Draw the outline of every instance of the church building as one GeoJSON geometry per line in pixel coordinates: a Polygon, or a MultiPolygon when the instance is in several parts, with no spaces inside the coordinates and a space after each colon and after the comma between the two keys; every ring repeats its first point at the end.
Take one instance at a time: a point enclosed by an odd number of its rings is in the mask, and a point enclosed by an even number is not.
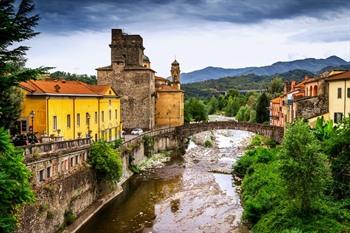
{"type": "Polygon", "coordinates": [[[172,80],[170,80],[155,76],[155,71],[151,69],[151,63],[148,57],[144,55],[143,38],[139,35],[129,35],[125,33],[120,29],[112,29],[112,40],[110,45],[111,51],[111,65],[105,67],[97,68],[97,79],[99,85],[111,85],[121,97],[121,107],[123,126],[124,130],[130,130],[136,128],[140,128],[147,130],[156,128],[177,126],[184,124],[184,93],[181,89],[180,84],[180,69],[179,64],[176,60],[172,63],[171,70],[172,80]]]}

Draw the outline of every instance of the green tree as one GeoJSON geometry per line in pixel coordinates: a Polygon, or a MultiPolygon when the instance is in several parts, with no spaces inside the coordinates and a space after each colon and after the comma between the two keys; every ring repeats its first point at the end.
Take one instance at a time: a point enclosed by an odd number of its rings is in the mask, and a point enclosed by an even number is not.
{"type": "Polygon", "coordinates": [[[205,104],[200,100],[195,98],[191,98],[190,100],[185,103],[185,118],[187,114],[187,117],[191,116],[191,120],[198,122],[201,121],[207,121],[208,119],[208,113],[205,104]]]}
{"type": "Polygon", "coordinates": [[[191,106],[189,103],[189,101],[186,101],[184,107],[184,120],[186,123],[190,123],[192,121],[192,117],[191,112],[192,111],[191,106]]]}
{"type": "Polygon", "coordinates": [[[227,96],[230,97],[235,97],[239,96],[239,91],[235,89],[231,89],[227,92],[227,96]]]}
{"type": "Polygon", "coordinates": [[[14,0],[7,0],[5,1],[0,1],[0,81],[0,108],[0,127],[9,128],[13,126],[15,121],[18,119],[21,105],[17,105],[18,101],[18,98],[4,98],[4,96],[10,96],[12,91],[14,90],[13,87],[18,86],[19,82],[37,78],[41,74],[47,71],[47,68],[29,69],[24,67],[25,60],[24,57],[29,47],[23,46],[16,46],[18,43],[31,38],[38,34],[33,29],[37,24],[39,17],[38,15],[30,15],[34,8],[34,5],[31,0],[22,0],[16,8],[14,0]]]}
{"type": "Polygon", "coordinates": [[[211,97],[211,98],[208,103],[208,112],[209,114],[213,114],[217,112],[219,109],[219,103],[216,97],[215,96],[211,97]]]}
{"type": "Polygon", "coordinates": [[[327,158],[322,152],[320,143],[315,136],[309,127],[305,122],[298,120],[292,125],[288,127],[282,144],[281,157],[281,176],[284,180],[285,186],[288,192],[290,203],[294,204],[294,206],[302,214],[309,214],[313,208],[315,203],[322,197],[326,184],[329,180],[329,170],[327,166],[327,158]]]}
{"type": "Polygon", "coordinates": [[[218,108],[219,110],[223,110],[224,109],[226,105],[226,101],[224,96],[222,95],[221,94],[218,98],[218,108]]]}
{"type": "MultiPolygon", "coordinates": [[[[249,107],[247,106],[241,106],[238,111],[236,115],[236,119],[239,121],[248,121],[246,120],[247,116],[247,112],[249,112],[249,107]]],[[[249,116],[248,119],[249,121],[249,116]]]]}
{"type": "Polygon", "coordinates": [[[250,113],[249,122],[251,123],[255,123],[256,121],[256,112],[253,108],[251,111],[250,109],[250,113]]]}
{"type": "Polygon", "coordinates": [[[279,77],[274,77],[269,84],[267,90],[268,88],[268,92],[272,94],[273,96],[277,96],[278,95],[283,91],[284,85],[283,79],[279,77]]]}
{"type": "Polygon", "coordinates": [[[20,150],[14,147],[10,140],[10,137],[5,129],[0,128],[0,232],[9,233],[15,230],[17,222],[17,211],[20,206],[26,203],[34,202],[34,194],[31,188],[30,180],[31,173],[24,163],[23,151],[20,150]]]}
{"type": "Polygon", "coordinates": [[[240,105],[238,97],[232,97],[230,96],[227,102],[227,104],[224,110],[225,110],[225,114],[228,116],[235,116],[237,113],[240,107],[240,105]]]}
{"type": "Polygon", "coordinates": [[[261,123],[269,121],[269,101],[265,93],[262,93],[258,99],[256,109],[256,121],[257,123],[261,123]]]}
{"type": "Polygon", "coordinates": [[[90,150],[90,154],[88,162],[96,172],[98,179],[104,179],[108,181],[118,181],[122,175],[122,162],[120,157],[120,153],[116,150],[113,149],[113,146],[104,141],[97,141],[99,142],[94,142],[91,146],[90,150]]]}
{"type": "Polygon", "coordinates": [[[250,108],[255,109],[257,104],[258,94],[254,92],[250,92],[248,97],[246,103],[250,108]]]}
{"type": "MultiPolygon", "coordinates": [[[[332,137],[329,137],[325,143],[326,147],[326,153],[330,156],[332,176],[334,181],[333,182],[333,194],[336,198],[341,199],[350,198],[350,184],[349,180],[350,162],[350,118],[346,118],[339,126],[334,133],[331,133],[332,137]]],[[[329,135],[328,131],[325,135],[329,135]]]]}
{"type": "Polygon", "coordinates": [[[89,75],[83,74],[81,75],[77,74],[73,74],[61,71],[56,71],[52,73],[49,76],[55,79],[62,80],[60,79],[75,81],[79,81],[84,82],[90,84],[96,84],[97,82],[96,76],[94,75],[89,75]]]}

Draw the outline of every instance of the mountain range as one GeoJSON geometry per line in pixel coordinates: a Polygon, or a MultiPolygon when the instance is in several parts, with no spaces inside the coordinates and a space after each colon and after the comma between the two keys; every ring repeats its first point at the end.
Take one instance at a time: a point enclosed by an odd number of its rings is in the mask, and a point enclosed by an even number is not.
{"type": "Polygon", "coordinates": [[[272,65],[259,67],[232,68],[228,68],[214,67],[210,66],[203,69],[181,74],[182,83],[191,83],[201,81],[221,78],[231,76],[239,76],[251,74],[262,76],[269,75],[273,75],[277,74],[284,73],[294,70],[303,70],[311,72],[316,73],[328,67],[334,67],[350,65],[350,63],[336,56],[331,56],[324,59],[320,59],[310,58],[291,61],[273,63],[272,65]]]}

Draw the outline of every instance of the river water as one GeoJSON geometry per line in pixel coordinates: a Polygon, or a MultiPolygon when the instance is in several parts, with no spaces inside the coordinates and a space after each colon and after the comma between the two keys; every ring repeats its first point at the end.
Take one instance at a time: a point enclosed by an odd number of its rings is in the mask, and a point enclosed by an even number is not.
{"type": "Polygon", "coordinates": [[[185,155],[176,156],[162,168],[156,168],[142,174],[134,176],[124,184],[124,192],[108,204],[83,226],[78,233],[116,233],[137,232],[146,233],[150,232],[163,233],[175,233],[186,232],[190,233],[203,232],[223,233],[228,232],[244,233],[249,232],[240,220],[243,212],[239,196],[233,182],[231,172],[232,163],[241,155],[244,148],[249,142],[252,134],[248,132],[232,130],[219,130],[212,132],[205,132],[194,136],[189,145],[185,155]],[[214,139],[214,146],[210,149],[202,146],[208,138],[214,139]]]}

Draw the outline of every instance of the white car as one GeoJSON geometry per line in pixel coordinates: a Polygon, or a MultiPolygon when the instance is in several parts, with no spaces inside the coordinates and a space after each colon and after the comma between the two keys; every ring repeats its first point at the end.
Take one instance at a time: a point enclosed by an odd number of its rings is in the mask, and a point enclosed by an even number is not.
{"type": "Polygon", "coordinates": [[[132,130],[131,133],[133,135],[139,135],[143,134],[143,130],[140,128],[136,128],[132,130]]]}

